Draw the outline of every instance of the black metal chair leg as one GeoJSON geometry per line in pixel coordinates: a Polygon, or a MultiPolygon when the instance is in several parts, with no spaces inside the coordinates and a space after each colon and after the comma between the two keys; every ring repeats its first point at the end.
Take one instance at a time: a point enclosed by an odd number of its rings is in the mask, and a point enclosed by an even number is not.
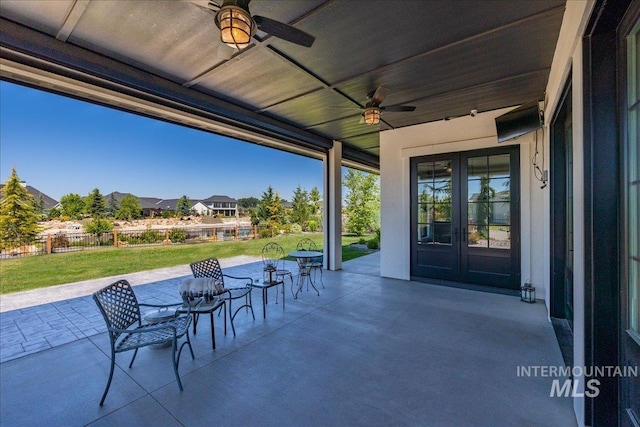
{"type": "Polygon", "coordinates": [[[111,363],[110,372],[107,384],[104,392],[100,402],[100,406],[103,406],[103,404],[105,400],[108,393],[113,376],[114,372],[115,364],[115,355],[112,351],[111,363]]]}

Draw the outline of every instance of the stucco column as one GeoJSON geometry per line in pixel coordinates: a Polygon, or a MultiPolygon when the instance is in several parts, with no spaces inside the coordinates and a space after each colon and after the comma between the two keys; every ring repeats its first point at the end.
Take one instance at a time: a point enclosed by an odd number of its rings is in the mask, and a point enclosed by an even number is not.
{"type": "Polygon", "coordinates": [[[338,141],[334,141],[333,146],[329,151],[323,162],[324,185],[323,216],[324,244],[324,268],[331,270],[340,270],[342,267],[342,246],[341,233],[342,223],[341,218],[342,202],[341,189],[342,185],[341,180],[342,144],[338,141]]]}

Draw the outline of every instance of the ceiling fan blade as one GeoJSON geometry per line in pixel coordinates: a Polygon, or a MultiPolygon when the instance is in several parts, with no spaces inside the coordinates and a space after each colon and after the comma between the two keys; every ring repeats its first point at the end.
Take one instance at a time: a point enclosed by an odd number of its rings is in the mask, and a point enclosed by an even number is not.
{"type": "Polygon", "coordinates": [[[379,86],[376,90],[371,96],[371,101],[372,105],[377,106],[381,105],[380,104],[384,99],[387,93],[387,89],[381,86],[379,86]]]}
{"type": "Polygon", "coordinates": [[[416,108],[415,106],[401,105],[395,105],[397,106],[380,107],[381,110],[389,112],[410,112],[415,110],[416,108]]]}
{"type": "Polygon", "coordinates": [[[315,37],[303,31],[284,23],[260,16],[252,16],[257,26],[260,30],[278,38],[306,47],[311,47],[315,40],[315,37]]]}

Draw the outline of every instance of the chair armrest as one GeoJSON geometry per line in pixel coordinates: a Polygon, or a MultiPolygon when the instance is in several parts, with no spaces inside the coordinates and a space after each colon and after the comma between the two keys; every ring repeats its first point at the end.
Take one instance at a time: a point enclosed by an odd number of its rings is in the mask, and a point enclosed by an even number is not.
{"type": "MultiPolygon", "coordinates": [[[[238,280],[247,280],[250,282],[246,284],[248,285],[252,285],[253,283],[253,279],[249,277],[240,277],[223,274],[223,277],[225,277],[238,280]]],[[[231,288],[226,288],[229,289],[233,289],[231,288]]]]}
{"type": "Polygon", "coordinates": [[[159,308],[174,307],[178,307],[178,310],[182,308],[184,305],[188,306],[188,310],[187,313],[190,313],[191,309],[191,305],[190,304],[186,304],[184,303],[186,302],[182,301],[180,302],[169,304],[157,304],[139,303],[138,306],[143,307],[155,307],[159,308]]]}
{"type": "Polygon", "coordinates": [[[168,329],[172,330],[174,335],[176,334],[177,330],[176,326],[162,322],[158,323],[151,327],[139,329],[123,329],[108,327],[109,332],[114,332],[120,334],[126,333],[127,334],[141,333],[152,332],[161,330],[168,329]]]}

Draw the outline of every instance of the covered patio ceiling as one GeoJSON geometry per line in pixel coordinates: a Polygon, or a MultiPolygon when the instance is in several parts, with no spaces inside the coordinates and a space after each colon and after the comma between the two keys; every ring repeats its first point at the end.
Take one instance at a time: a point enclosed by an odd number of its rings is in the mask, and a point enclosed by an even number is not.
{"type": "Polygon", "coordinates": [[[320,158],[337,141],[342,141],[344,162],[374,170],[379,167],[379,132],[468,114],[474,109],[480,112],[518,105],[543,96],[565,8],[565,0],[458,1],[312,0],[252,0],[250,6],[251,13],[290,24],[316,37],[312,47],[303,47],[257,31],[249,47],[238,52],[222,44],[207,0],[178,1],[40,0],[3,0],[0,4],[0,74],[2,78],[142,114],[265,145],[320,158]],[[381,106],[416,105],[414,112],[383,112],[381,125],[370,126],[360,123],[361,110],[367,102],[367,95],[380,85],[389,91],[381,106]]]}

